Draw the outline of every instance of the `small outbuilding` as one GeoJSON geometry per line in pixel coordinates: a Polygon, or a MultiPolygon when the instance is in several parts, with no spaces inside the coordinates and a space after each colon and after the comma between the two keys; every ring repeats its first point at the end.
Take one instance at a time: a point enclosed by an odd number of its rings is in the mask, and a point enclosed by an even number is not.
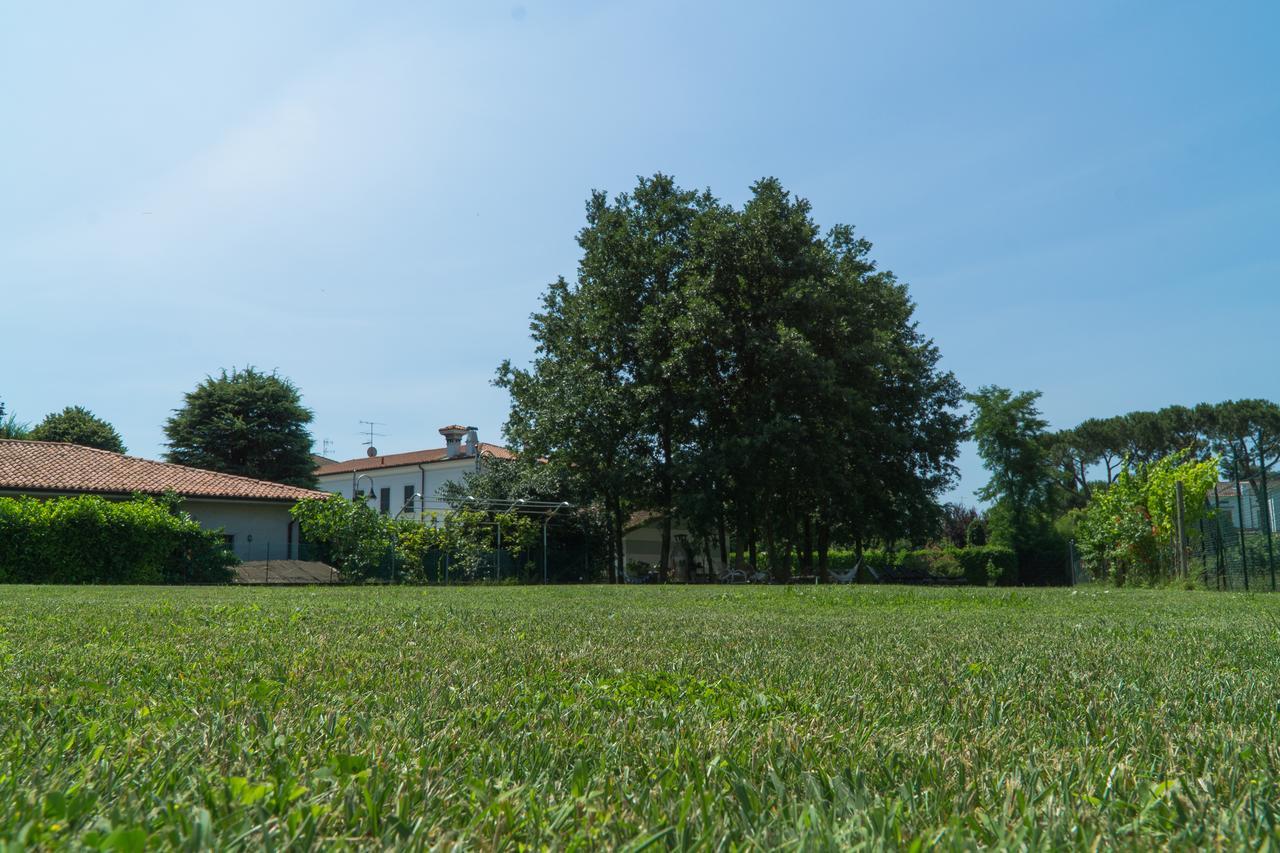
{"type": "Polygon", "coordinates": [[[103,450],[58,442],[0,440],[0,496],[26,496],[41,498],[90,494],[123,501],[135,494],[158,496],[170,491],[184,498],[182,508],[206,529],[221,529],[231,549],[242,561],[298,558],[298,530],[288,511],[298,500],[328,496],[325,492],[135,457],[103,450]]]}

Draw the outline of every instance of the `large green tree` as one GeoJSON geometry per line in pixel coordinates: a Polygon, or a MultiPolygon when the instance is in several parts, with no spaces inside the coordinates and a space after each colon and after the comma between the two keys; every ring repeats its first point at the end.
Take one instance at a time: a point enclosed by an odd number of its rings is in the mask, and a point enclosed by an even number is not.
{"type": "Polygon", "coordinates": [[[677,427],[686,421],[688,375],[679,362],[680,337],[673,332],[683,314],[679,300],[689,287],[690,228],[706,198],[680,189],[664,174],[640,180],[634,192],[610,200],[604,192],[594,192],[587,204],[587,223],[577,237],[583,253],[574,285],[561,278],[551,285],[531,325],[538,352],[529,371],[503,363],[496,382],[512,394],[513,408],[505,430],[509,441],[524,452],[564,468],[578,495],[589,494],[602,503],[609,519],[612,575],[621,576],[622,536],[631,512],[642,507],[659,511],[664,521],[662,565],[670,559],[670,514],[677,494],[677,427]]]}
{"type": "Polygon", "coordinates": [[[517,448],[566,467],[610,509],[619,540],[625,516],[638,509],[656,512],[664,527],[660,572],[669,565],[673,517],[689,526],[708,552],[713,541],[725,557],[730,543],[754,563],[761,544],[776,575],[790,572],[790,555],[799,550],[803,566],[816,551],[820,568],[833,537],[860,544],[872,539],[927,535],[939,520],[938,495],[954,479],[954,457],[965,423],[955,409],[962,391],[952,375],[939,369],[937,348],[916,329],[907,288],[869,260],[870,244],[842,226],[822,236],[806,204],[770,178],[755,183],[746,205],[737,210],[704,193],[688,193],[660,174],[611,201],[602,193],[593,194],[579,242],[584,251],[576,282],[553,282],[532,325],[538,354],[529,370],[502,365],[497,381],[513,395],[507,436],[517,448]]]}
{"type": "Polygon", "coordinates": [[[118,431],[108,422],[96,416],[86,408],[79,406],[69,406],[60,412],[49,414],[30,431],[29,438],[33,440],[65,442],[124,454],[127,450],[118,431]]]}
{"type": "Polygon", "coordinates": [[[1051,560],[1052,541],[1052,522],[1058,508],[1055,499],[1061,479],[1053,458],[1045,421],[1038,407],[1039,391],[1016,392],[997,386],[984,386],[968,397],[974,408],[972,434],[991,479],[976,492],[980,498],[993,504],[989,513],[991,542],[1014,548],[1019,553],[1020,573],[1044,569],[1051,560]]]}
{"type": "Polygon", "coordinates": [[[0,439],[24,439],[29,437],[29,426],[25,423],[18,421],[16,415],[12,413],[6,414],[5,404],[0,400],[0,439]]]}
{"type": "Polygon", "coordinates": [[[249,367],[209,377],[184,397],[184,405],[169,418],[164,427],[170,449],[165,457],[171,462],[294,485],[311,487],[315,485],[314,464],[310,455],[312,439],[307,427],[314,415],[302,403],[298,390],[288,379],[275,373],[265,373],[249,367]]]}

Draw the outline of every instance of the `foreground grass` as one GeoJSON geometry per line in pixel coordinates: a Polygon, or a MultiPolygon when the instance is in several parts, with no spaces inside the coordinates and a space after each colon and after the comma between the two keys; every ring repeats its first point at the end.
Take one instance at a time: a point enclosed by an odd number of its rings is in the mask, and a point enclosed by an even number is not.
{"type": "Polygon", "coordinates": [[[47,588],[0,588],[0,847],[82,844],[110,848],[293,845],[514,847],[911,845],[1232,846],[1274,841],[1280,778],[1276,732],[1280,706],[1280,597],[1165,591],[920,590],[899,588],[243,589],[47,588]]]}

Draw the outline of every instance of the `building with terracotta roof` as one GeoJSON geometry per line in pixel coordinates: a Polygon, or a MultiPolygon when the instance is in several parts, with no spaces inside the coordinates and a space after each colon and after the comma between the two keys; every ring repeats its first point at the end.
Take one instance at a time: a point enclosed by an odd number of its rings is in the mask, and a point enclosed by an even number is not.
{"type": "Polygon", "coordinates": [[[1260,531],[1266,527],[1266,518],[1270,516],[1272,532],[1280,532],[1280,477],[1275,482],[1268,484],[1266,501],[1261,500],[1252,483],[1246,480],[1240,483],[1239,494],[1235,482],[1219,482],[1215,490],[1210,493],[1209,501],[1231,528],[1240,528],[1242,518],[1245,531],[1260,531]],[[1264,506],[1268,512],[1263,512],[1264,506]]]}
{"type": "MultiPolygon", "coordinates": [[[[440,498],[440,489],[449,482],[462,484],[467,473],[479,471],[488,459],[515,459],[515,454],[506,447],[480,442],[475,428],[452,424],[438,429],[445,440],[445,447],[382,455],[377,453],[338,462],[328,461],[318,464],[315,472],[321,489],[352,499],[362,496],[382,513],[399,517],[430,520],[433,513],[445,513],[450,509],[440,498]]],[[[714,549],[709,553],[683,523],[674,524],[670,560],[674,575],[682,580],[705,574],[719,575],[727,569],[714,549]]],[[[624,533],[623,544],[626,563],[654,566],[659,562],[662,536],[661,518],[651,513],[637,513],[624,533]]]]}
{"type": "Polygon", "coordinates": [[[467,473],[479,471],[487,459],[513,459],[515,454],[503,446],[479,442],[476,428],[453,424],[438,429],[445,440],[445,447],[389,454],[379,454],[371,448],[372,454],[353,459],[319,464],[315,472],[321,489],[352,499],[363,494],[381,513],[408,518],[417,518],[447,509],[439,497],[440,489],[448,482],[462,483],[467,473]]]}
{"type": "Polygon", "coordinates": [[[325,496],[324,492],[131,456],[93,448],[57,442],[0,440],[0,496],[50,497],[91,494],[113,499],[126,499],[135,493],[157,495],[173,491],[184,498],[183,509],[205,528],[222,530],[234,552],[243,560],[289,558],[297,555],[297,528],[288,511],[300,499],[325,496]]]}

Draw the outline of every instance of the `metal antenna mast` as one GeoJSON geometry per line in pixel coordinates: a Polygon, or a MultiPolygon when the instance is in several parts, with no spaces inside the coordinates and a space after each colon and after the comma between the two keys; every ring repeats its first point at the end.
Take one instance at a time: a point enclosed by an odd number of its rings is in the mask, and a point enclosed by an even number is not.
{"type": "MultiPolygon", "coordinates": [[[[374,441],[375,436],[384,436],[387,434],[375,431],[375,426],[386,425],[384,422],[377,422],[369,420],[359,420],[360,424],[367,426],[367,432],[368,438],[361,443],[370,449],[366,452],[370,456],[375,456],[377,453],[374,441]]],[[[366,434],[363,428],[360,433],[362,436],[366,434]]]]}

